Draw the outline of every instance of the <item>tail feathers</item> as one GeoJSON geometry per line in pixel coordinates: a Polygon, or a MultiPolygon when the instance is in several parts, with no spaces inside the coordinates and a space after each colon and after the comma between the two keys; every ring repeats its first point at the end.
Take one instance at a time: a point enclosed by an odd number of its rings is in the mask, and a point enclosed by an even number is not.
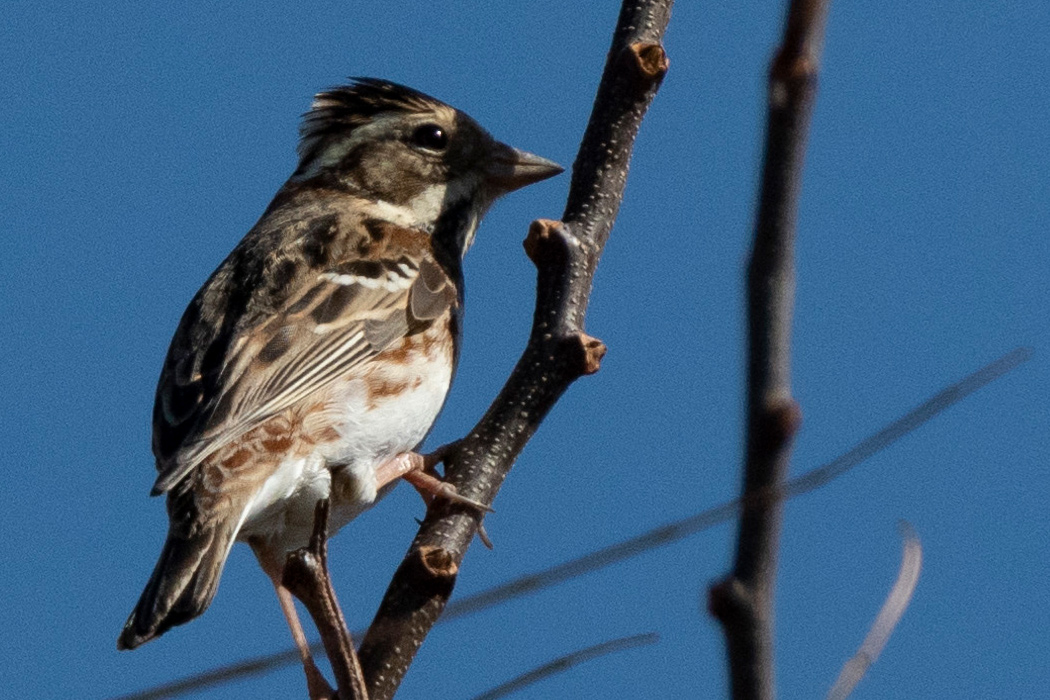
{"type": "Polygon", "coordinates": [[[153,573],[134,610],[126,622],[117,643],[118,650],[133,649],[161,635],[173,626],[184,624],[203,613],[209,605],[215,594],[234,534],[234,529],[220,526],[195,533],[191,538],[182,537],[180,533],[169,531],[168,537],[153,573]]]}

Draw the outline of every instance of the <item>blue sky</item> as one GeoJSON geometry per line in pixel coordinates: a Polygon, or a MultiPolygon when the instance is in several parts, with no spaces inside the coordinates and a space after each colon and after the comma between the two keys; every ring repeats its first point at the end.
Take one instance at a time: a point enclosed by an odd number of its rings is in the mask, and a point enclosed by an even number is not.
{"type": "MultiPolygon", "coordinates": [[[[414,86],[469,112],[499,138],[570,166],[588,115],[617,11],[616,3],[217,3],[15,2],[0,25],[3,255],[0,462],[3,466],[0,684],[11,697],[110,697],[290,644],[271,588],[246,547],[235,548],[215,602],[203,617],[134,652],[117,653],[114,639],[155,562],[167,526],[161,500],[147,498],[153,478],[148,421],[160,363],[182,310],[199,285],[254,222],[293,167],[297,122],[314,92],[356,74],[384,77],[414,86]]],[[[924,569],[911,608],[854,698],[1011,698],[1041,695],[1050,683],[1050,567],[1048,477],[1050,134],[1050,5],[1040,2],[893,2],[833,5],[800,207],[794,383],[805,417],[794,455],[793,474],[826,461],[945,385],[1020,344],[1034,348],[1033,360],[838,481],[786,506],[777,605],[777,670],[781,697],[821,697],[861,640],[893,580],[899,561],[898,518],[912,522],[925,547],[924,569]]],[[[496,551],[471,550],[456,590],[468,594],[715,505],[737,494],[741,446],[742,283],[761,147],[765,67],[780,28],[781,3],[679,3],[666,40],[672,68],[640,132],[622,211],[597,274],[587,329],[610,346],[601,372],[573,386],[524,452],[486,522],[496,551]]],[[[556,656],[621,635],[657,631],[660,644],[592,662],[514,697],[725,697],[722,636],[702,609],[706,586],[729,566],[734,529],[723,526],[612,568],[434,630],[403,686],[402,697],[469,697],[556,656]]],[[[560,216],[569,179],[564,175],[514,194],[491,210],[467,259],[466,341],[457,384],[429,444],[462,436],[488,406],[525,343],[535,275],[519,244],[532,218],[560,216]]],[[[332,541],[333,578],[352,627],[367,624],[423,510],[412,489],[402,488],[332,541]]],[[[290,668],[198,697],[302,697],[302,671],[290,668]]]]}

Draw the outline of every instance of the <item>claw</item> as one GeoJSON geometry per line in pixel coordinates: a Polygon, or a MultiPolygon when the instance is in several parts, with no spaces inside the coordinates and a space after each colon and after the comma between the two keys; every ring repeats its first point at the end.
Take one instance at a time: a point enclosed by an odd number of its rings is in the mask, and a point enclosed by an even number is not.
{"type": "Polygon", "coordinates": [[[478,526],[477,535],[479,539],[486,548],[490,550],[494,550],[494,545],[492,541],[489,537],[483,523],[479,521],[478,526]]]}

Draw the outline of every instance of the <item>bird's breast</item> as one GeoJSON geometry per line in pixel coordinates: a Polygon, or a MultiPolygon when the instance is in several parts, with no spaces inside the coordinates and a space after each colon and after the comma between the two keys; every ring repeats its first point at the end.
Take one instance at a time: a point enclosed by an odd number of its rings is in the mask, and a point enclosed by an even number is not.
{"type": "Polygon", "coordinates": [[[245,524],[244,534],[263,533],[289,550],[305,545],[311,532],[314,506],[319,499],[330,497],[329,533],[333,533],[375,503],[386,491],[380,491],[375,476],[377,467],[401,453],[417,449],[427,435],[442,408],[450,387],[454,368],[454,339],[444,318],[424,331],[404,338],[325,390],[325,395],[302,415],[301,431],[314,446],[309,455],[288,455],[260,492],[267,495],[257,501],[245,524]]]}
{"type": "MultiPolygon", "coordinates": [[[[416,449],[429,432],[445,401],[452,380],[453,366],[452,340],[427,331],[404,339],[399,345],[377,356],[362,375],[347,382],[335,391],[328,408],[331,424],[339,437],[321,448],[335,475],[352,477],[361,493],[358,498],[371,502],[375,497],[374,471],[376,467],[403,452],[416,449]]],[[[346,500],[354,500],[354,493],[347,493],[346,500]]]]}

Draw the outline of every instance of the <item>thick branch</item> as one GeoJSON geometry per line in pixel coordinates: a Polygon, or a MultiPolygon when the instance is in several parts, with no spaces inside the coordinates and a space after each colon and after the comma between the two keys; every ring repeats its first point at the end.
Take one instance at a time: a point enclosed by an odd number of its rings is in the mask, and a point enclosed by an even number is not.
{"type": "MultiPolygon", "coordinates": [[[[584,322],[594,271],[616,216],[623,193],[630,156],[638,127],[668,67],[660,42],[669,20],[671,0],[624,1],[589,124],[576,160],[563,222],[537,221],[531,227],[524,246],[537,267],[537,299],[532,331],[525,351],[496,400],[468,436],[453,445],[445,459],[447,479],[464,495],[484,503],[491,503],[513,463],[555,402],[578,376],[596,372],[605,349],[601,342],[584,334],[584,322]]],[[[435,503],[395,575],[359,652],[372,700],[391,699],[421,643],[445,607],[453,588],[458,568],[478,526],[477,514],[457,505],[435,503]]]]}
{"type": "Polygon", "coordinates": [[[781,489],[787,470],[791,443],[800,421],[800,412],[790,393],[790,341],[794,294],[794,244],[797,207],[806,137],[815,92],[819,48],[827,9],[827,0],[793,0],[789,9],[783,42],[772,62],[769,79],[769,106],[763,176],[753,249],[748,268],[748,353],[747,438],[741,515],[734,571],[710,590],[710,610],[721,621],[727,641],[733,699],[774,698],[773,649],[773,597],[782,507],[781,489]]]}

